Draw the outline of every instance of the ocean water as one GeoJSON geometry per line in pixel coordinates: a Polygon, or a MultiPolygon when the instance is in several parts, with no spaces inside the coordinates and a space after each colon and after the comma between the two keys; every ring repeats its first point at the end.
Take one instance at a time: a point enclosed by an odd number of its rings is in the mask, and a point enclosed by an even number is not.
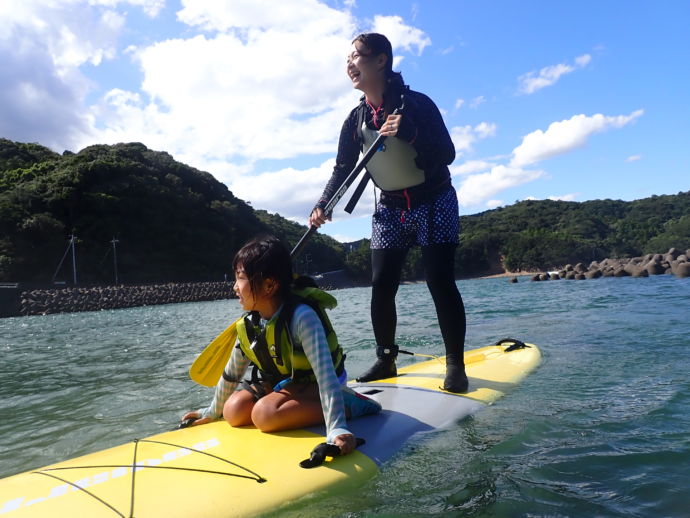
{"type": "MultiPolygon", "coordinates": [[[[646,278],[609,278],[585,281],[530,282],[525,276],[515,285],[502,278],[459,281],[468,316],[467,348],[480,347],[507,336],[538,344],[544,356],[541,366],[519,386],[492,406],[451,427],[415,438],[375,477],[353,492],[331,497],[308,498],[275,516],[412,517],[690,517],[690,279],[661,276],[646,278]]],[[[230,300],[96,312],[0,319],[0,476],[5,476],[173,428],[183,412],[206,405],[212,393],[188,380],[187,370],[197,353],[240,313],[237,301],[230,300]]],[[[334,291],[341,305],[330,315],[348,353],[348,368],[351,378],[363,371],[375,357],[368,313],[368,288],[334,291]]],[[[398,296],[400,346],[427,354],[443,354],[432,302],[424,284],[401,286],[398,296]]],[[[400,357],[400,364],[415,362],[414,358],[400,357]]]]}

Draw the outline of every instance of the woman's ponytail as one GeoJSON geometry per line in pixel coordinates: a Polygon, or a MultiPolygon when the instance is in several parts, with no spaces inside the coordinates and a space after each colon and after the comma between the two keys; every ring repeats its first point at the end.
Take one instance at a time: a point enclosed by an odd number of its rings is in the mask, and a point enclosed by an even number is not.
{"type": "Polygon", "coordinates": [[[400,106],[400,100],[406,86],[401,73],[390,70],[387,75],[386,89],[384,93],[385,109],[386,114],[391,114],[396,108],[400,106]]]}

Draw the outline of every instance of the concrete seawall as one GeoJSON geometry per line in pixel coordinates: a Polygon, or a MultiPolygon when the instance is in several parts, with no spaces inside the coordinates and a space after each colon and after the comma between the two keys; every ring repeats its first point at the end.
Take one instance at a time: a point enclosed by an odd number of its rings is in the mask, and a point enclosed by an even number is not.
{"type": "Polygon", "coordinates": [[[140,306],[228,299],[234,297],[232,282],[206,282],[202,283],[173,283],[150,285],[128,285],[62,288],[58,289],[22,289],[21,285],[5,285],[0,292],[0,316],[41,315],[53,313],[105,310],[140,306]]]}

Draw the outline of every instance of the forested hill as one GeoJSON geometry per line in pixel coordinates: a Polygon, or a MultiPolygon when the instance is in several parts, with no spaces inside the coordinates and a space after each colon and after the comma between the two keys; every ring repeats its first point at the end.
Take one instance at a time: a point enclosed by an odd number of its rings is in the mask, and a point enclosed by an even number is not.
{"type": "MultiPolygon", "coordinates": [[[[79,283],[113,283],[116,257],[120,282],[137,283],[223,280],[226,274],[232,280],[231,263],[234,253],[248,239],[262,233],[274,233],[293,246],[305,231],[306,227],[253,208],[235,196],[211,175],[175,161],[169,154],[150,150],[138,143],[90,146],[77,153],[65,152],[62,156],[38,144],[26,144],[0,139],[0,281],[46,283],[55,280],[72,280],[71,249],[58,272],[58,265],[67,251],[69,235],[77,235],[76,254],[79,283]]],[[[323,271],[342,267],[344,255],[340,244],[327,236],[317,235],[308,244],[303,256],[309,258],[312,267],[323,271]]]]}
{"type": "MultiPolygon", "coordinates": [[[[628,202],[612,200],[601,200],[582,202],[548,201],[525,201],[506,207],[461,217],[460,245],[456,255],[455,273],[459,278],[512,271],[558,270],[569,263],[589,262],[609,258],[628,258],[650,253],[664,253],[673,247],[683,251],[690,249],[690,192],[683,192],[676,195],[659,196],[628,202]]],[[[365,239],[356,249],[348,254],[347,263],[351,271],[364,280],[370,275],[368,243],[365,239]]],[[[409,255],[404,271],[404,279],[419,279],[423,274],[420,250],[413,250],[409,255]]]]}
{"type": "Polygon", "coordinates": [[[513,205],[462,218],[462,233],[461,262],[487,268],[502,260],[503,266],[510,271],[553,269],[566,264],[611,258],[633,257],[649,253],[665,253],[671,246],[684,251],[690,247],[690,191],[673,195],[655,196],[630,202],[615,200],[600,200],[581,202],[549,201],[523,201],[513,205]]]}
{"type": "MultiPolygon", "coordinates": [[[[131,283],[223,280],[226,274],[232,279],[231,260],[234,253],[246,240],[260,233],[273,233],[293,246],[307,228],[251,206],[238,198],[211,175],[175,161],[168,153],[152,151],[138,143],[90,146],[77,153],[58,154],[42,146],[0,139],[0,282],[26,282],[49,283],[52,279],[72,281],[71,253],[57,269],[67,250],[69,235],[77,235],[76,255],[79,283],[113,283],[114,269],[113,252],[116,251],[120,282],[131,283]]],[[[465,276],[499,272],[505,267],[511,271],[556,269],[566,264],[668,251],[671,246],[682,250],[690,249],[690,191],[675,195],[659,196],[633,201],[601,200],[585,202],[528,201],[462,218],[461,245],[456,256],[456,275],[465,276]]],[[[353,276],[368,280],[370,271],[369,248],[365,239],[360,246],[349,246],[347,256],[342,245],[327,236],[316,234],[307,246],[297,269],[321,272],[347,267],[353,276]]],[[[404,279],[414,279],[422,277],[420,251],[413,249],[404,268],[404,279]]]]}

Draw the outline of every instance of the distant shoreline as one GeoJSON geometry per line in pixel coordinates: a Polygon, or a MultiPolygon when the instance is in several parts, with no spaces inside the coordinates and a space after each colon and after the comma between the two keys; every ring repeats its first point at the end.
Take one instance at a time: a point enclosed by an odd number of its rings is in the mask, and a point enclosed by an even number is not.
{"type": "Polygon", "coordinates": [[[538,272],[505,272],[496,274],[484,275],[477,277],[470,277],[473,278],[487,279],[496,278],[502,278],[521,277],[532,276],[536,274],[542,272],[538,272]]]}

